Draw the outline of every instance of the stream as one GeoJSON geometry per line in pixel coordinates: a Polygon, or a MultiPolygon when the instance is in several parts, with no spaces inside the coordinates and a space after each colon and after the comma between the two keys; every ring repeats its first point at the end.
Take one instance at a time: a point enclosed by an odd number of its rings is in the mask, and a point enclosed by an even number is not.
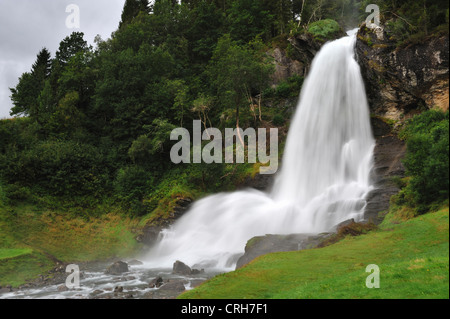
{"type": "Polygon", "coordinates": [[[39,285],[37,287],[15,290],[8,293],[0,294],[0,299],[174,299],[183,292],[191,289],[208,279],[223,272],[224,271],[210,269],[201,274],[185,276],[173,274],[172,269],[166,268],[150,268],[144,264],[140,265],[129,265],[129,271],[120,275],[115,275],[105,274],[105,270],[111,265],[111,262],[106,263],[93,263],[80,266],[80,287],[73,289],[67,289],[64,279],[70,274],[62,272],[58,278],[60,282],[56,283],[39,285]],[[157,277],[163,278],[163,286],[156,288],[150,288],[149,284],[157,277]]]}

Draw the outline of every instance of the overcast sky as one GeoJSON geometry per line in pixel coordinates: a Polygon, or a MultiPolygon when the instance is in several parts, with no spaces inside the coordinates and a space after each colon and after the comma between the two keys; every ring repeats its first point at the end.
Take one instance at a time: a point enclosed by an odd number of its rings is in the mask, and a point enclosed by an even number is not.
{"type": "Polygon", "coordinates": [[[9,87],[15,87],[21,74],[30,70],[36,58],[38,52],[44,47],[50,50],[53,58],[61,40],[75,31],[84,32],[86,41],[93,45],[94,38],[98,34],[104,39],[110,38],[111,33],[116,30],[120,21],[122,10],[125,0],[0,0],[0,118],[10,117],[9,113],[11,106],[9,87]],[[66,20],[71,13],[66,13],[66,7],[73,3],[80,8],[80,29],[69,29],[66,25],[66,20]]]}

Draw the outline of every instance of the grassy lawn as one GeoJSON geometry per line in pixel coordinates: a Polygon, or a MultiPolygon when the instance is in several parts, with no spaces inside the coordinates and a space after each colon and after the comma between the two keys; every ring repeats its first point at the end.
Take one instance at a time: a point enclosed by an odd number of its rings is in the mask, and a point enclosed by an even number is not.
{"type": "Polygon", "coordinates": [[[0,258],[0,286],[12,285],[10,286],[17,287],[23,284],[29,280],[33,280],[38,276],[50,270],[54,267],[54,262],[49,258],[43,254],[30,250],[29,253],[14,256],[14,258],[0,258]]]}
{"type": "Polygon", "coordinates": [[[28,249],[1,249],[0,247],[0,260],[18,257],[18,256],[30,254],[32,253],[32,250],[27,248],[28,249]]]}
{"type": "Polygon", "coordinates": [[[224,299],[243,299],[247,298],[262,299],[324,299],[328,298],[347,299],[381,298],[385,299],[422,298],[449,298],[449,209],[444,209],[402,222],[389,218],[375,231],[359,237],[348,237],[333,245],[323,248],[294,252],[269,254],[258,258],[245,267],[233,272],[217,276],[199,287],[183,294],[179,298],[224,299]],[[366,284],[367,275],[366,267],[371,264],[379,265],[380,272],[380,289],[367,289],[366,284]]]}

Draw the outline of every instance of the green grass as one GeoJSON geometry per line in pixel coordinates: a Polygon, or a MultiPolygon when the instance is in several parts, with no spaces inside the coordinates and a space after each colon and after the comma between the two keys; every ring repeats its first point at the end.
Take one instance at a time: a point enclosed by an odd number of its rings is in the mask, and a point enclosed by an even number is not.
{"type": "Polygon", "coordinates": [[[25,249],[1,249],[0,247],[0,260],[18,257],[18,256],[30,254],[32,253],[32,249],[27,248],[25,249]]]}
{"type": "Polygon", "coordinates": [[[386,220],[377,230],[358,237],[348,237],[337,243],[324,248],[293,252],[269,254],[258,258],[245,267],[233,272],[217,276],[195,289],[183,294],[179,298],[226,299],[243,299],[247,298],[262,299],[370,299],[375,298],[392,299],[415,298],[449,298],[449,249],[448,240],[449,232],[448,223],[449,215],[448,208],[402,222],[391,219],[386,220]],[[369,264],[377,264],[380,269],[380,289],[368,289],[365,284],[368,275],[365,271],[369,264]]]}
{"type": "Polygon", "coordinates": [[[30,253],[17,256],[13,258],[8,258],[0,259],[0,286],[10,285],[13,287],[17,287],[25,283],[30,280],[36,279],[39,275],[47,272],[54,267],[54,262],[44,254],[30,250],[30,253]]]}

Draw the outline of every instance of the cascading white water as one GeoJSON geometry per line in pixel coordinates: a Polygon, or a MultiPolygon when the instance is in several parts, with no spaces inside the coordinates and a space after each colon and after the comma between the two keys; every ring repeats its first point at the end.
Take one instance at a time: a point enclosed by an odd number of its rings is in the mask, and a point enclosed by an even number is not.
{"type": "Polygon", "coordinates": [[[190,210],[168,230],[164,232],[162,240],[147,256],[147,264],[151,267],[170,267],[178,259],[194,267],[233,268],[238,256],[243,253],[246,242],[252,237],[267,234],[313,233],[326,231],[338,223],[350,218],[361,219],[363,214],[366,196],[372,189],[369,178],[374,142],[371,131],[368,106],[359,66],[354,58],[354,45],[357,38],[354,33],[347,37],[325,44],[315,58],[309,75],[304,84],[295,116],[290,129],[281,170],[270,193],[248,190],[211,196],[196,202],[190,210]]]}

